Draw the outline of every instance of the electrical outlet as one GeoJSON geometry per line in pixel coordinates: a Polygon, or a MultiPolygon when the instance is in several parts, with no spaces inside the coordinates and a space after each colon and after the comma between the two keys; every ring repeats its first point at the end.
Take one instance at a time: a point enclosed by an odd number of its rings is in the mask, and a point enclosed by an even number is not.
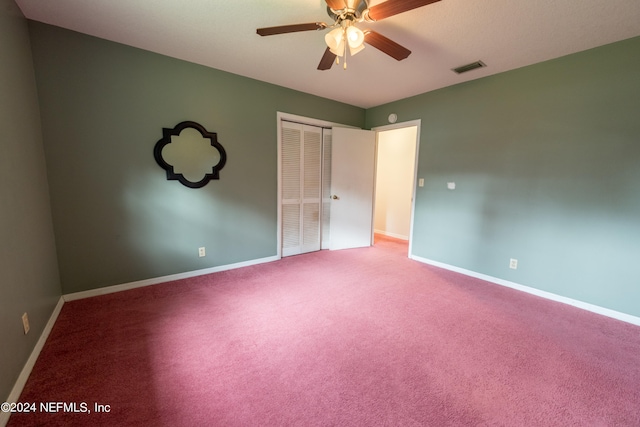
{"type": "Polygon", "coordinates": [[[199,257],[205,257],[206,253],[205,247],[200,247],[198,250],[199,257]]]}
{"type": "Polygon", "coordinates": [[[24,332],[25,335],[29,332],[30,328],[28,316],[29,315],[25,312],[22,316],[22,320],[24,332]]]}
{"type": "Polygon", "coordinates": [[[509,268],[514,270],[517,269],[518,261],[517,259],[512,259],[514,258],[510,259],[509,268]]]}

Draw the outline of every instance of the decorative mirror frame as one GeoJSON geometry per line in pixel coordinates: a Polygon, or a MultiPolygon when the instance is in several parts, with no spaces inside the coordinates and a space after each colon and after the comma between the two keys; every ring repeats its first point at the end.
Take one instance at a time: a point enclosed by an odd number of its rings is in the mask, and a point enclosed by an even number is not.
{"type": "Polygon", "coordinates": [[[167,128],[163,128],[163,138],[156,143],[154,149],[154,157],[159,166],[166,170],[167,180],[177,180],[182,184],[190,188],[200,188],[204,186],[211,180],[218,180],[220,171],[226,163],[226,152],[223,147],[217,140],[217,134],[212,132],[208,132],[203,126],[198,123],[191,121],[183,121],[171,129],[167,128]],[[217,164],[212,167],[212,172],[205,174],[204,178],[197,182],[189,181],[182,173],[175,173],[174,167],[166,162],[162,156],[163,147],[171,143],[171,136],[179,136],[182,131],[187,128],[192,128],[197,130],[202,136],[202,137],[211,141],[211,145],[219,151],[220,155],[220,159],[217,164]]]}

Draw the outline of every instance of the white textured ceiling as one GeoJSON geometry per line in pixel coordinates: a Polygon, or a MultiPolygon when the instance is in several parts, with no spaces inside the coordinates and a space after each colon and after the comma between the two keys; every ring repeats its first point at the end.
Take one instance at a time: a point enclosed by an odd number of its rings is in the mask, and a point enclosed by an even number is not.
{"type": "MultiPolygon", "coordinates": [[[[318,21],[331,23],[324,0],[15,0],[28,18],[237,74],[366,108],[451,85],[524,66],[640,35],[640,0],[445,0],[360,27],[373,29],[410,49],[413,54],[399,63],[371,46],[348,60],[348,70],[335,66],[329,71],[317,71],[317,66],[325,50],[324,30],[263,37],[256,35],[255,28],[318,21]],[[488,67],[460,75],[453,73],[450,69],[478,60],[485,62],[488,67]]],[[[370,0],[370,7],[383,1],[370,0]]]]}

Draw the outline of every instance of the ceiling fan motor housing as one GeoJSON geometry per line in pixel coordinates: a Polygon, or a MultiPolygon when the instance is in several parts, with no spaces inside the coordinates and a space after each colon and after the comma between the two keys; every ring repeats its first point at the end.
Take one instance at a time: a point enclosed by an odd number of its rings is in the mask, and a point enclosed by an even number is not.
{"type": "Polygon", "coordinates": [[[363,12],[368,9],[368,0],[346,0],[345,3],[346,3],[345,8],[341,9],[333,9],[327,6],[327,13],[337,24],[346,19],[354,21],[359,20],[363,17],[363,12]]]}

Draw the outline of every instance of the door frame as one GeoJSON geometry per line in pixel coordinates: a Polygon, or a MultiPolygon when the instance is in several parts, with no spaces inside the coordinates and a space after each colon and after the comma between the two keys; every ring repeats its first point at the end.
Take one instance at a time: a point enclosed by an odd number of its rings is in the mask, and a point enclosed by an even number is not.
{"type": "MultiPolygon", "coordinates": [[[[416,120],[375,127],[370,130],[376,131],[376,155],[375,159],[377,167],[378,139],[378,134],[381,132],[412,127],[417,127],[416,138],[416,145],[414,163],[414,172],[412,194],[412,198],[410,218],[410,225],[408,247],[408,257],[412,257],[412,248],[414,224],[416,193],[418,177],[418,166],[421,130],[421,119],[416,119],[416,120]]],[[[372,223],[372,240],[373,238],[374,231],[373,229],[374,225],[372,223]]],[[[374,199],[374,211],[375,209],[375,197],[374,199]]]]}
{"type": "Polygon", "coordinates": [[[341,127],[354,128],[353,126],[317,119],[277,111],[277,116],[277,224],[276,255],[277,259],[282,259],[282,208],[281,204],[282,192],[282,184],[281,180],[282,168],[282,121],[296,122],[300,124],[325,128],[341,127]]]}
{"type": "MultiPolygon", "coordinates": [[[[329,121],[318,119],[282,112],[277,112],[277,220],[276,259],[282,259],[282,208],[280,203],[282,195],[281,169],[282,165],[281,152],[282,133],[281,122],[286,121],[325,128],[339,127],[356,128],[357,127],[329,121]]],[[[417,119],[409,121],[375,127],[370,129],[376,132],[376,156],[374,161],[377,162],[377,157],[378,133],[385,131],[410,127],[417,126],[416,141],[416,149],[415,156],[410,225],[408,248],[408,256],[411,257],[412,253],[413,234],[414,226],[416,193],[418,176],[419,153],[421,133],[421,119],[417,119]]],[[[371,234],[373,243],[374,225],[372,220],[372,225],[371,234]]],[[[375,198],[373,210],[375,210],[375,198]]],[[[374,215],[374,211],[372,211],[372,216],[374,215]]]]}

